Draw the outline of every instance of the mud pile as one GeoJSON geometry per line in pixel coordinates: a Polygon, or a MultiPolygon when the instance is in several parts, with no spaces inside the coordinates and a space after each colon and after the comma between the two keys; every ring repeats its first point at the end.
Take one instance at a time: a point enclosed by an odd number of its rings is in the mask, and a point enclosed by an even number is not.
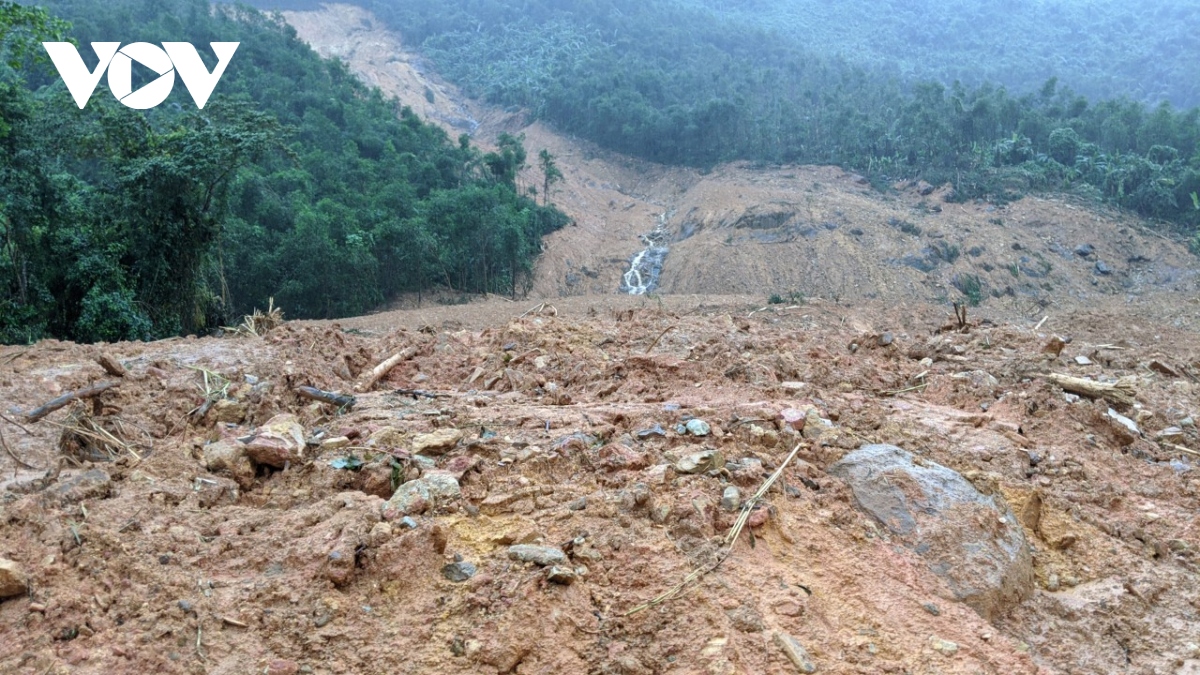
{"type": "MultiPolygon", "coordinates": [[[[680,672],[978,673],[1183,673],[1199,666],[1197,392],[1200,357],[1193,334],[1119,313],[1076,313],[1043,323],[957,322],[934,309],[903,315],[882,306],[853,311],[823,303],[762,308],[735,299],[613,300],[607,306],[490,304],[445,309],[437,327],[426,313],[402,312],[339,324],[289,322],[265,335],[87,347],[53,342],[0,351],[0,398],[4,403],[0,553],[21,575],[15,596],[0,602],[0,670],[17,673],[680,672]],[[828,470],[846,455],[873,442],[900,446],[917,466],[944,467],[1001,510],[949,510],[926,543],[863,510],[862,495],[828,470]],[[1000,600],[982,607],[954,575],[979,561],[947,539],[955,531],[1026,543],[1026,572],[1005,576],[1000,600]],[[1123,384],[1136,392],[1133,406],[1078,396],[1047,382],[1048,372],[1123,384]],[[104,380],[118,386],[29,423],[23,415],[37,405],[104,380]],[[299,395],[301,386],[355,396],[353,405],[321,403],[299,395]],[[357,391],[378,364],[396,353],[403,358],[367,392],[357,391]],[[107,353],[127,372],[116,378],[95,362],[107,353]],[[782,473],[758,502],[751,498],[782,465],[782,473]],[[730,547],[725,538],[745,512],[745,526],[730,547]],[[656,601],[691,576],[675,596],[656,601]]],[[[927,525],[931,499],[897,473],[886,475],[927,525]]]]}

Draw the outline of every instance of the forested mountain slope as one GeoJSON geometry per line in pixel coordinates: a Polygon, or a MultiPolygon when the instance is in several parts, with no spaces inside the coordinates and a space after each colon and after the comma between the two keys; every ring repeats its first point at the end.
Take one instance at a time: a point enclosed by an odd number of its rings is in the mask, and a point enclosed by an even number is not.
{"type": "Polygon", "coordinates": [[[64,0],[40,3],[51,15],[0,2],[0,121],[0,341],[26,341],[51,336],[86,341],[148,338],[213,329],[273,297],[293,317],[329,318],[365,312],[397,294],[442,285],[461,291],[510,292],[526,283],[543,234],[565,224],[565,216],[518,192],[514,173],[525,161],[525,149],[512,137],[488,154],[428,123],[362,83],[337,62],[321,59],[287,26],[247,8],[214,8],[202,0],[89,2],[64,0]],[[101,85],[84,111],[77,108],[37,43],[55,33],[83,44],[119,36],[123,42],[181,40],[196,43],[211,62],[206,41],[236,41],[241,45],[207,106],[198,111],[181,86],[164,105],[145,112],[124,108],[101,85]]]}

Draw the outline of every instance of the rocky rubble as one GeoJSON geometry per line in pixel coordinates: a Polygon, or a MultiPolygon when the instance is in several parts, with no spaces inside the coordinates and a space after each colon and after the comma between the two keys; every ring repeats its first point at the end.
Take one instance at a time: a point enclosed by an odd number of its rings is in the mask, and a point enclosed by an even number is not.
{"type": "MultiPolygon", "coordinates": [[[[876,329],[840,319],[841,309],[813,303],[769,312],[748,305],[698,306],[689,313],[635,307],[601,316],[526,316],[479,330],[398,331],[372,338],[329,324],[286,324],[263,339],[199,340],[186,344],[113,345],[131,380],[102,400],[105,410],[154,437],[153,447],[87,467],[64,466],[56,479],[14,465],[5,484],[0,554],[22,569],[21,590],[0,604],[0,620],[23,650],[0,649],[0,669],[10,672],[247,671],[612,672],[1174,672],[1196,658],[1197,548],[1196,386],[1188,375],[1200,356],[1185,333],[1125,329],[1122,350],[1111,350],[1114,319],[1078,318],[1058,354],[1042,351],[1049,337],[1020,322],[980,324],[946,331],[941,321],[876,329]],[[345,391],[383,357],[411,348],[413,354],[347,410],[293,395],[294,385],[345,391]],[[1067,393],[1037,375],[1051,370],[1106,383],[1129,377],[1135,404],[1125,405],[1067,393]],[[196,407],[195,362],[227,379],[236,416],[210,414],[178,425],[196,407]],[[797,446],[800,450],[760,502],[751,498],[797,446]],[[746,526],[731,544],[726,538],[742,516],[746,526]],[[683,582],[680,596],[654,601],[683,582]]],[[[5,400],[36,402],[88,383],[91,348],[45,344],[0,360],[0,387],[5,400]]],[[[50,465],[58,435],[44,423],[3,429],[12,451],[32,465],[50,465]]]]}

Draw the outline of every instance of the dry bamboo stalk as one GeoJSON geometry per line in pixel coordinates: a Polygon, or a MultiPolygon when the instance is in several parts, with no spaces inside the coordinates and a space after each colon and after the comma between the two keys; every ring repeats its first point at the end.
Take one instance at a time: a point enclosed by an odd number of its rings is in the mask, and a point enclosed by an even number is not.
{"type": "Polygon", "coordinates": [[[1063,390],[1095,399],[1102,398],[1116,404],[1127,406],[1134,405],[1136,392],[1128,378],[1123,378],[1114,384],[1109,384],[1053,373],[1042,375],[1048,381],[1062,388],[1063,390]]]}
{"type": "Polygon", "coordinates": [[[360,392],[366,392],[371,390],[379,380],[386,376],[389,372],[399,364],[413,357],[417,351],[415,347],[408,347],[390,357],[375,367],[371,372],[370,376],[356,388],[360,392]]]}
{"type": "Polygon", "coordinates": [[[66,406],[73,401],[96,397],[110,389],[119,386],[119,383],[109,382],[101,382],[79,390],[65,394],[45,404],[26,414],[27,422],[37,422],[51,413],[66,406]]]}

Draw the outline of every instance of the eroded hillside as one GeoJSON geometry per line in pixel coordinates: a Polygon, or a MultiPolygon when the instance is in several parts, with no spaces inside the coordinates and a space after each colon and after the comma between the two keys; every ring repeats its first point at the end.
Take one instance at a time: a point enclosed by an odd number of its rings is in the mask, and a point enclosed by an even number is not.
{"type": "MultiPolygon", "coordinates": [[[[344,58],[355,72],[456,134],[469,129],[484,146],[501,132],[524,133],[531,156],[544,148],[555,154],[566,176],[551,196],[577,223],[547,237],[533,288],[534,297],[616,293],[633,257],[648,246],[647,235],[667,250],[655,292],[671,294],[747,294],[780,298],[819,297],[845,303],[873,299],[891,302],[984,302],[993,310],[1013,317],[1124,301],[1167,319],[1188,322],[1200,282],[1197,260],[1180,242],[1157,235],[1138,218],[1100,206],[1095,200],[1060,196],[1030,197],[1005,205],[948,202],[949,187],[903,183],[887,194],[872,188],[862,177],[833,168],[723,165],[705,173],[634,161],[557,134],[540,123],[528,124],[520,111],[502,111],[465,99],[361,8],[329,4],[320,12],[291,12],[284,15],[321,54],[344,58]]],[[[538,170],[529,167],[522,179],[540,189],[538,170]]]]}

